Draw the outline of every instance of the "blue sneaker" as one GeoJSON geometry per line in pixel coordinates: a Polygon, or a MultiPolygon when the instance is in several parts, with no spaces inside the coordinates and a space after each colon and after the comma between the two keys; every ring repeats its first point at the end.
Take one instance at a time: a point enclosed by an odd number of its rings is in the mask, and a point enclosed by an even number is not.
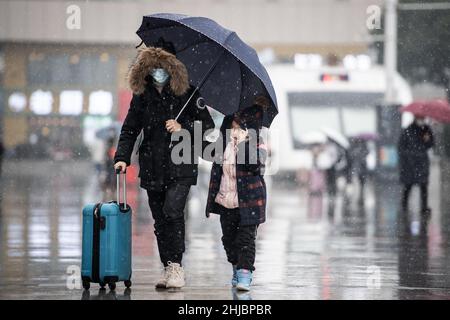
{"type": "Polygon", "coordinates": [[[238,271],[237,269],[237,274],[238,282],[236,286],[237,290],[246,291],[250,291],[250,287],[252,280],[252,273],[250,270],[244,269],[239,269],[238,271]]]}
{"type": "Polygon", "coordinates": [[[237,270],[237,266],[235,265],[231,266],[233,267],[233,276],[231,281],[232,287],[236,287],[237,283],[238,283],[237,270]]]}

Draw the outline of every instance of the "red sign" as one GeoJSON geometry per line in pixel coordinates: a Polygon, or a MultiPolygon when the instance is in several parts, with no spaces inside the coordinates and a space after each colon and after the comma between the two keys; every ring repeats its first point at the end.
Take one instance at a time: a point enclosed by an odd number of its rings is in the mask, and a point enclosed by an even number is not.
{"type": "Polygon", "coordinates": [[[132,92],[129,90],[119,90],[119,108],[117,116],[117,120],[121,122],[123,122],[124,121],[128,111],[132,97],[132,92]]]}

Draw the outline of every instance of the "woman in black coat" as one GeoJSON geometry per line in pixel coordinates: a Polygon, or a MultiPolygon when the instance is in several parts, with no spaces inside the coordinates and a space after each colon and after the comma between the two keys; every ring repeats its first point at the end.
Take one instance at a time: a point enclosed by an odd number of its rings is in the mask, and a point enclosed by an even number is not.
{"type": "Polygon", "coordinates": [[[222,123],[220,137],[216,144],[215,160],[212,167],[206,211],[207,218],[212,213],[219,214],[223,234],[222,241],[229,261],[232,265],[233,271],[232,285],[236,286],[238,290],[250,290],[250,286],[254,269],[256,232],[259,224],[265,222],[266,214],[266,185],[263,177],[264,171],[264,165],[267,154],[266,148],[259,134],[262,126],[262,120],[264,109],[267,105],[267,99],[258,96],[254,105],[234,115],[226,116],[222,123]]]}
{"type": "Polygon", "coordinates": [[[408,207],[408,199],[413,185],[419,185],[421,193],[421,204],[422,214],[430,213],[428,206],[428,185],[430,162],[428,154],[428,150],[434,146],[434,140],[431,128],[424,123],[424,118],[420,117],[415,117],[414,122],[402,131],[398,144],[399,161],[400,171],[400,181],[403,186],[402,204],[402,208],[405,212],[408,207]]]}
{"type": "Polygon", "coordinates": [[[194,154],[194,122],[202,122],[202,138],[204,132],[215,127],[214,123],[199,94],[195,94],[177,121],[174,120],[195,89],[189,85],[187,70],[183,63],[176,58],[173,45],[161,39],[155,46],[142,49],[130,70],[128,77],[133,96],[130,107],[122,128],[114,160],[116,169],[120,168],[123,172],[130,163],[131,154],[137,137],[142,129],[144,137],[139,149],[140,181],[141,187],[147,190],[151,212],[155,222],[154,226],[161,261],[165,267],[163,276],[156,285],[159,288],[184,287],[184,271],[181,265],[182,256],[185,250],[185,239],[184,208],[191,185],[196,184],[198,169],[198,154],[194,154]],[[186,141],[172,142],[172,137],[181,131],[190,134],[190,153],[184,162],[174,161],[179,142],[186,146],[186,141]]]}

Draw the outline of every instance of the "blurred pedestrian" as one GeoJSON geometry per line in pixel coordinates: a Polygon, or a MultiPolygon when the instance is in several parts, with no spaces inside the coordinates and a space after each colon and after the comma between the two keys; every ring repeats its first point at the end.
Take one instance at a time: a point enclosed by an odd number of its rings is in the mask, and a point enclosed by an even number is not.
{"type": "Polygon", "coordinates": [[[414,185],[419,185],[421,194],[421,213],[430,215],[431,211],[428,207],[428,186],[430,163],[428,154],[428,150],[434,146],[434,140],[432,130],[425,122],[425,118],[416,116],[412,124],[402,131],[398,144],[399,161],[400,171],[400,181],[403,186],[402,203],[402,208],[405,212],[408,208],[408,201],[411,190],[414,185]]]}
{"type": "MultiPolygon", "coordinates": [[[[323,145],[319,144],[316,144],[311,147],[312,160],[312,164],[311,169],[309,173],[308,186],[309,195],[314,197],[316,196],[320,196],[320,200],[324,192],[326,187],[327,179],[326,171],[322,168],[319,162],[319,158],[323,159],[323,145]]],[[[324,160],[329,160],[326,156],[324,160]]]]}
{"type": "Polygon", "coordinates": [[[330,199],[334,199],[336,195],[337,191],[337,166],[340,159],[340,154],[338,148],[335,143],[331,142],[327,142],[323,151],[327,162],[325,171],[327,190],[330,199]]]}
{"type": "Polygon", "coordinates": [[[349,152],[351,166],[351,170],[352,174],[356,176],[359,182],[359,188],[360,186],[359,195],[359,202],[364,204],[364,191],[367,179],[368,172],[367,163],[367,157],[369,153],[367,142],[363,139],[356,137],[351,140],[351,144],[349,152]]]}
{"type": "Polygon", "coordinates": [[[101,177],[103,185],[103,190],[109,195],[113,188],[111,188],[114,184],[115,178],[115,174],[113,170],[111,170],[115,163],[114,161],[116,149],[115,147],[116,143],[116,135],[111,132],[106,141],[105,142],[101,177]]]}
{"type": "Polygon", "coordinates": [[[222,241],[228,260],[231,264],[233,270],[232,285],[242,291],[249,291],[253,276],[256,251],[255,244],[258,225],[265,222],[266,200],[266,186],[263,176],[264,165],[267,154],[267,149],[260,136],[264,109],[268,104],[266,98],[258,96],[252,106],[238,113],[225,117],[221,126],[221,138],[217,143],[219,150],[224,150],[223,156],[217,155],[212,167],[206,211],[207,218],[212,213],[219,214],[223,236],[222,241]]]}
{"type": "Polygon", "coordinates": [[[203,121],[202,132],[214,128],[214,123],[208,111],[201,102],[200,94],[196,92],[185,109],[176,121],[176,116],[194,92],[195,88],[190,86],[186,66],[176,58],[174,45],[160,38],[154,45],[140,50],[136,60],[130,70],[128,77],[133,96],[130,107],[122,128],[114,160],[116,169],[120,168],[123,172],[130,163],[131,154],[137,137],[142,129],[144,137],[139,148],[140,182],[141,187],[147,190],[150,208],[155,222],[154,226],[161,261],[164,267],[164,274],[156,284],[156,288],[176,288],[183,287],[185,283],[182,257],[185,250],[185,230],[184,209],[191,185],[196,184],[198,171],[197,159],[192,151],[188,162],[175,163],[171,157],[172,150],[180,143],[187,143],[184,141],[171,143],[172,133],[185,129],[191,135],[190,144],[191,150],[194,150],[194,121],[203,121]]]}
{"type": "MultiPolygon", "coordinates": [[[[95,137],[93,141],[89,146],[89,148],[91,155],[92,160],[94,164],[95,169],[97,176],[100,176],[104,168],[104,163],[106,151],[106,144],[104,140],[97,137],[95,137]]],[[[107,169],[110,170],[110,166],[108,166],[107,169]]]]}

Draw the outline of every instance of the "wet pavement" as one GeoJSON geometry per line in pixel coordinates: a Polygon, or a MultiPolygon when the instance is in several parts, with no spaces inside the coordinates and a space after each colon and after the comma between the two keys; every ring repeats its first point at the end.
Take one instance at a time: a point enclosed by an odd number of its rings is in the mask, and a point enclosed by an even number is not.
{"type": "MultiPolygon", "coordinates": [[[[4,164],[1,183],[0,244],[0,299],[284,299],[450,299],[450,200],[440,194],[450,194],[450,187],[440,183],[439,167],[433,166],[430,190],[430,205],[434,211],[430,220],[420,218],[417,201],[413,201],[407,218],[398,211],[399,189],[394,183],[367,186],[365,203],[361,205],[354,197],[341,194],[331,204],[326,197],[309,197],[307,193],[288,183],[271,182],[267,223],[261,226],[258,232],[256,269],[253,288],[250,294],[239,295],[231,289],[229,283],[231,272],[221,245],[219,223],[217,216],[207,219],[203,215],[206,176],[200,176],[200,185],[192,190],[187,219],[187,249],[184,260],[188,285],[180,291],[156,291],[154,286],[161,269],[146,194],[134,184],[128,186],[128,200],[134,209],[133,222],[133,287],[127,291],[122,284],[118,284],[116,292],[100,291],[94,283],[89,293],[77,288],[78,282],[72,282],[79,270],[81,251],[81,209],[83,204],[97,201],[105,196],[100,190],[91,165],[87,163],[8,162],[4,164]]],[[[413,198],[418,199],[418,191],[414,189],[413,198]]]]}

